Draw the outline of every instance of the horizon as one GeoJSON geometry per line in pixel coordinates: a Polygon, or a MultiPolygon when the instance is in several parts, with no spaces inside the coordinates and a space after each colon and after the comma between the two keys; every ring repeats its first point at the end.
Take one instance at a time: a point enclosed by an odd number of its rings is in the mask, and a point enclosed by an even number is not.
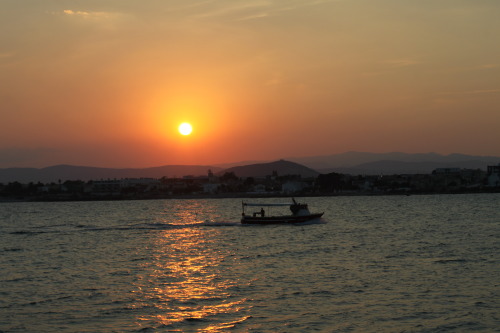
{"type": "Polygon", "coordinates": [[[0,168],[28,167],[41,168],[60,164],[112,168],[143,168],[167,165],[220,165],[253,161],[269,161],[292,156],[324,156],[352,152],[425,154],[430,151],[442,155],[500,156],[500,44],[496,41],[500,26],[500,2],[495,0],[475,1],[405,2],[390,0],[322,0],[316,1],[298,0],[293,2],[228,0],[213,1],[181,0],[142,3],[134,0],[81,2],[76,0],[53,2],[7,0],[0,3],[0,92],[1,110],[0,135],[0,168]],[[179,130],[183,123],[189,130],[179,130]]]}
{"type": "MultiPolygon", "coordinates": [[[[311,159],[330,158],[338,156],[343,156],[349,154],[384,155],[391,155],[396,154],[412,156],[425,155],[433,155],[443,157],[448,157],[456,155],[461,156],[479,158],[500,158],[500,156],[488,155],[472,155],[459,153],[441,154],[433,152],[421,153],[389,152],[378,153],[355,151],[348,151],[341,153],[310,156],[291,156],[282,158],[278,158],[266,160],[247,160],[209,164],[169,164],[149,166],[139,167],[117,166],[76,165],[76,164],[61,163],[37,167],[25,166],[0,167],[0,169],[42,169],[65,166],[72,167],[91,168],[124,170],[127,169],[147,169],[178,166],[181,167],[212,167],[224,169],[231,168],[237,166],[249,166],[255,164],[264,164],[282,161],[297,163],[305,166],[306,162],[296,162],[293,160],[302,160],[311,159]]],[[[380,162],[384,160],[376,160],[380,162]]]]}

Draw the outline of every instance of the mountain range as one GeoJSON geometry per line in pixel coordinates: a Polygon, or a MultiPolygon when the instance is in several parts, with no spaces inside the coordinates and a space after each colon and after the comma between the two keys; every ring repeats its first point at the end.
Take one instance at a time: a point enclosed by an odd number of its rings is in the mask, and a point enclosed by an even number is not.
{"type": "Polygon", "coordinates": [[[321,173],[335,172],[356,175],[418,174],[416,173],[427,174],[438,168],[461,168],[486,170],[488,165],[496,165],[500,163],[500,157],[486,156],[476,156],[459,154],[443,155],[434,153],[422,154],[392,153],[377,154],[377,153],[349,152],[335,155],[304,157],[292,157],[277,161],[243,162],[212,166],[186,165],[172,165],[148,168],[104,168],[66,165],[53,166],[39,169],[33,168],[8,168],[0,169],[0,183],[7,183],[17,181],[22,183],[39,182],[46,183],[69,180],[90,180],[132,178],[160,178],[165,176],[171,178],[187,176],[196,176],[207,175],[209,169],[217,175],[221,175],[227,172],[234,172],[237,177],[263,177],[276,171],[278,175],[299,174],[305,177],[314,177],[321,173]]]}
{"type": "Polygon", "coordinates": [[[400,174],[422,174],[431,173],[434,169],[441,168],[455,168],[478,169],[486,170],[488,165],[495,165],[500,163],[500,157],[490,156],[478,156],[459,154],[442,155],[434,153],[428,153],[412,154],[396,152],[392,153],[345,152],[341,154],[307,157],[291,157],[286,159],[307,166],[321,173],[328,173],[333,172],[344,173],[354,175],[379,175],[400,174]]]}
{"type": "Polygon", "coordinates": [[[209,168],[213,172],[219,172],[221,168],[209,166],[175,165],[146,168],[104,168],[80,166],[62,165],[58,165],[39,169],[33,168],[12,168],[0,169],[0,183],[6,183],[16,181],[21,183],[38,182],[46,183],[70,180],[83,180],[81,181],[108,179],[135,178],[160,178],[165,176],[173,178],[191,175],[196,176],[203,175],[207,175],[209,168]]]}

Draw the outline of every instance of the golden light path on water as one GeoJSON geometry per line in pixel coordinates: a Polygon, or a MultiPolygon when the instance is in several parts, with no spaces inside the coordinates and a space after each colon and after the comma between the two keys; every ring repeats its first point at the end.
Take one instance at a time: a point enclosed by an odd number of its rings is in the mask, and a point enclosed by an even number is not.
{"type": "Polygon", "coordinates": [[[139,300],[135,307],[151,307],[151,315],[143,315],[138,318],[140,327],[166,327],[177,332],[176,324],[190,322],[197,323],[210,318],[210,324],[206,323],[207,327],[198,330],[205,332],[218,332],[232,327],[249,317],[239,313],[248,308],[245,304],[245,299],[233,298],[229,289],[237,285],[238,281],[230,280],[222,277],[220,273],[223,269],[220,265],[226,260],[227,254],[215,249],[210,243],[211,234],[219,231],[209,228],[193,227],[193,222],[196,226],[196,209],[184,207],[177,212],[177,219],[172,224],[179,226],[161,232],[154,241],[151,250],[151,261],[146,263],[143,268],[144,275],[140,276],[136,293],[139,300]],[[192,223],[190,227],[180,227],[188,222],[192,223]]]}

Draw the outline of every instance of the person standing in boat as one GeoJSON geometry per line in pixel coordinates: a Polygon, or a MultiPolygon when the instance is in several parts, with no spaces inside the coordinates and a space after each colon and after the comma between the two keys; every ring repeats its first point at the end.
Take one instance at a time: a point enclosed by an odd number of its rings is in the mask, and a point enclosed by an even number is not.
{"type": "Polygon", "coordinates": [[[260,214],[261,212],[261,217],[264,217],[265,216],[265,212],[263,208],[261,208],[260,214]]]}

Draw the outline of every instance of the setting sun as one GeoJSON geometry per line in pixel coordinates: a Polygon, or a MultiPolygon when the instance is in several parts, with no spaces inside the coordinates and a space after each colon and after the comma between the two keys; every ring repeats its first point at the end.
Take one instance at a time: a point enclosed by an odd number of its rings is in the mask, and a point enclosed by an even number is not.
{"type": "Polygon", "coordinates": [[[192,126],[188,123],[181,123],[178,128],[180,134],[184,135],[188,135],[191,134],[192,130],[192,126]]]}

